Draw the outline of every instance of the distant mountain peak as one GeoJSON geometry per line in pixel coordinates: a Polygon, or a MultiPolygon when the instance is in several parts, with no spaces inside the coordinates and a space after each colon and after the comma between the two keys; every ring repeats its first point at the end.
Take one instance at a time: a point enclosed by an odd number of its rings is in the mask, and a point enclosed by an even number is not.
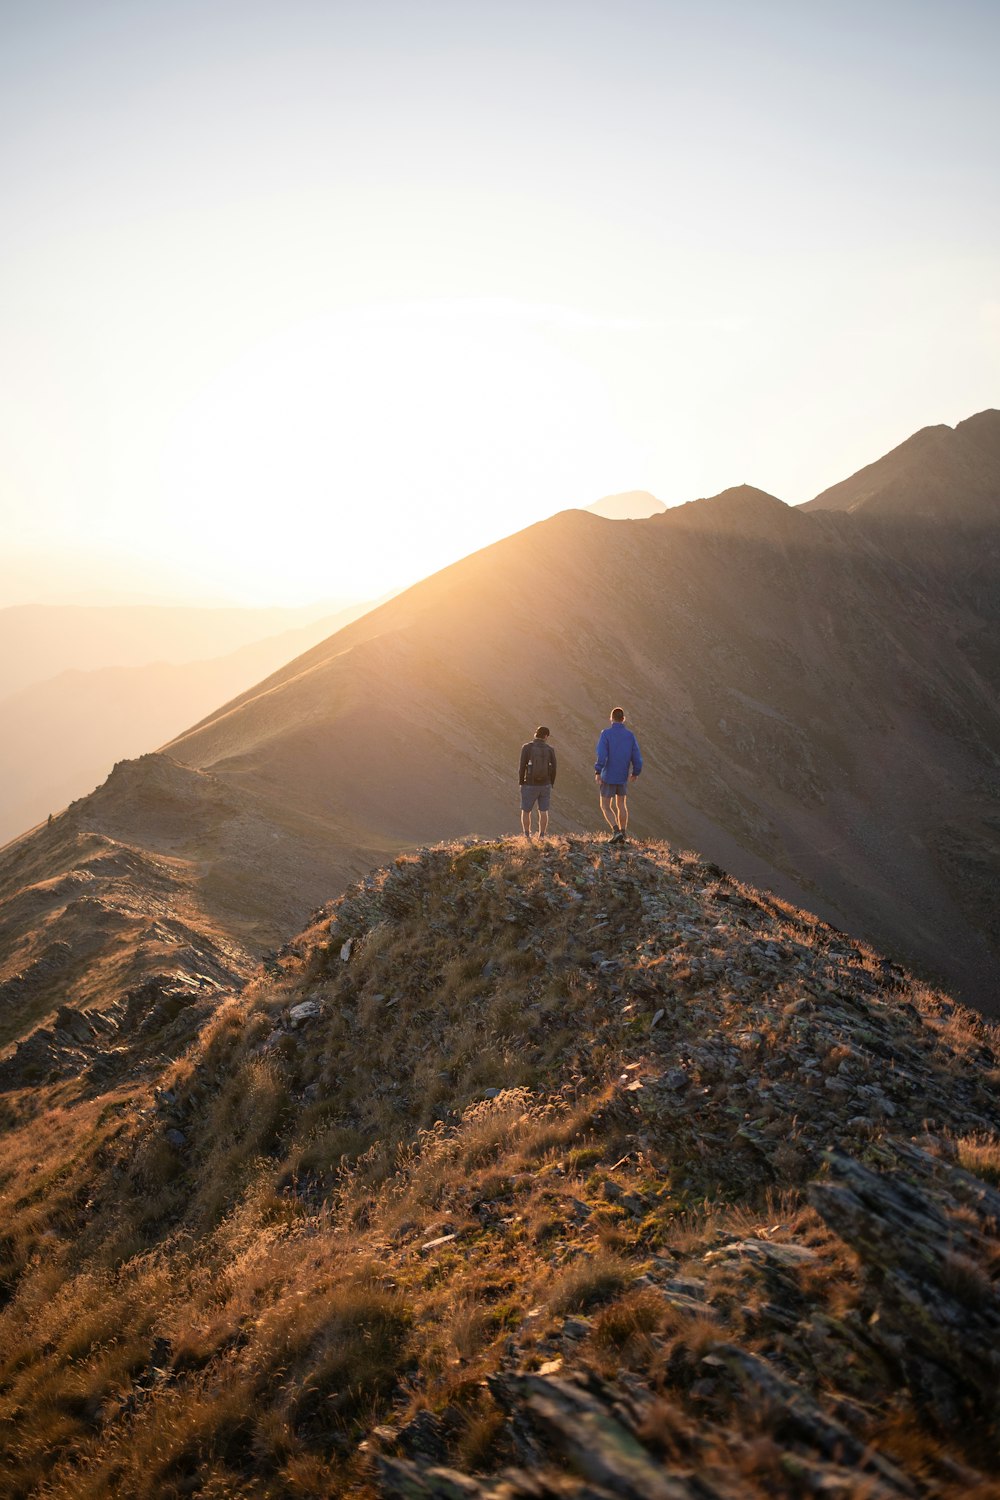
{"type": "Polygon", "coordinates": [[[588,512],[613,520],[632,519],[643,519],[663,513],[667,507],[647,490],[623,492],[606,496],[584,508],[588,512]]]}

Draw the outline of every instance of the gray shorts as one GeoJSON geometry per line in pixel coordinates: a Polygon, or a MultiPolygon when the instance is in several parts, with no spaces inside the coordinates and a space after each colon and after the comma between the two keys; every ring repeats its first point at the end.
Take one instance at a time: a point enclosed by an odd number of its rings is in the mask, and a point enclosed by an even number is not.
{"type": "Polygon", "coordinates": [[[600,786],[600,793],[603,798],[609,798],[613,796],[625,796],[627,792],[627,784],[614,784],[601,781],[600,786]]]}
{"type": "Polygon", "coordinates": [[[521,810],[530,812],[536,801],[540,812],[549,810],[552,788],[550,783],[536,785],[525,783],[520,786],[521,802],[521,810]]]}

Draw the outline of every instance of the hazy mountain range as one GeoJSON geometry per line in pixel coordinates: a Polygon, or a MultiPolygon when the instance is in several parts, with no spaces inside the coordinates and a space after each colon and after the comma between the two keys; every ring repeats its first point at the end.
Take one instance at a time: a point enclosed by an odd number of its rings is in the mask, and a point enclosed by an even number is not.
{"type": "Polygon", "coordinates": [[[350,602],[335,601],[306,608],[216,608],[181,605],[131,605],[21,604],[0,608],[0,698],[69,670],[91,671],[112,667],[136,667],[161,662],[178,665],[225,656],[248,645],[325,620],[337,629],[350,602]]]}
{"type": "Polygon", "coordinates": [[[103,781],[115,761],[159,745],[217,705],[363,612],[367,605],[334,604],[318,609],[205,609],[180,606],[19,606],[0,609],[0,752],[0,844],[103,781]]]}
{"type": "Polygon", "coordinates": [[[994,456],[1000,413],[987,411],[954,429],[930,428],[835,490],[837,505],[794,508],[747,485],[639,521],[613,522],[582,511],[565,512],[469,557],[365,615],[217,710],[157,754],[118,766],[104,787],[0,856],[0,960],[10,1035],[62,993],[99,1002],[153,969],[239,968],[349,879],[401,848],[472,833],[491,835],[516,825],[516,751],[538,721],[548,722],[560,759],[553,828],[599,827],[592,771],[594,741],[613,703],[622,702],[643,746],[647,767],[633,794],[633,830],[695,849],[939,978],[984,1009],[994,1009],[1000,932],[993,894],[999,868],[1000,459],[994,456]],[[911,513],[899,497],[914,470],[913,451],[932,447],[936,488],[919,488],[911,513]]]}

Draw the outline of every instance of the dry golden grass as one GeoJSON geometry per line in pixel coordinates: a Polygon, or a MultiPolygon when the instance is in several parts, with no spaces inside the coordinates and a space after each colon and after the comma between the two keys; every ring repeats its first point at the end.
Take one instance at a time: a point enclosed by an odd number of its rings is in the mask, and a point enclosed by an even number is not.
{"type": "Polygon", "coordinates": [[[966,1170],[995,1187],[1000,1186],[1000,1141],[993,1137],[975,1133],[960,1138],[955,1142],[959,1164],[966,1170]]]}
{"type": "Polygon", "coordinates": [[[608,1301],[626,1287],[634,1274],[631,1267],[623,1260],[607,1253],[598,1253],[579,1258],[557,1277],[549,1292],[549,1305],[554,1313],[573,1313],[586,1312],[608,1301]]]}
{"type": "MultiPolygon", "coordinates": [[[[511,1461],[508,1427],[483,1381],[508,1368],[539,1368],[554,1357],[604,1378],[639,1369],[654,1393],[642,1437],[669,1462],[717,1467],[751,1495],[795,1491],[763,1411],[733,1417],[735,1436],[705,1438],[702,1357],[727,1338],[777,1360],[804,1361],[812,1389],[866,1402],[873,1394],[849,1336],[862,1309],[857,1260],[800,1198],[801,1151],[781,1137],[796,1121],[775,1108],[772,1173],[747,1176],[748,1156],[699,1141],[697,1127],[624,1104],[620,1076],[649,1079],[671,1061],[666,1020],[654,1035],[623,1006],[653,1009],[645,950],[634,961],[626,997],[603,985],[578,933],[573,881],[543,883],[533,852],[510,846],[446,850],[432,879],[418,862],[402,861],[424,884],[395,893],[402,917],[330,934],[328,916],[242,994],[220,1006],[192,1051],[154,1076],[174,1096],[185,1147],[169,1144],[149,1073],[118,1094],[93,1101],[62,1085],[30,1101],[6,1100],[0,1192],[0,1494],[26,1497],[180,1496],[374,1495],[371,1467],[358,1445],[378,1422],[402,1423],[422,1409],[451,1414],[451,1461],[473,1468],[511,1461]],[[816,1260],[764,1274],[751,1263],[710,1258],[721,1245],[750,1237],[813,1249],[816,1260]],[[549,892],[548,968],[533,959],[532,928],[504,920],[505,900],[540,901],[549,892]],[[651,1271],[700,1279],[713,1310],[674,1306],[641,1279],[651,1271]],[[322,1017],[299,1032],[286,1025],[289,1006],[307,997],[319,1001],[322,1017]],[[790,1330],[766,1321],[776,1284],[795,1312],[790,1330]],[[561,1337],[567,1317],[589,1320],[573,1344],[561,1337]],[[480,930],[493,934],[485,948],[454,940],[480,930]],[[338,956],[345,937],[356,939],[349,965],[338,956]]],[[[777,1070],[802,1018],[796,996],[773,990],[753,1041],[731,1044],[739,1067],[777,1070]]],[[[934,1473],[942,1497],[962,1492],[918,1441],[919,1417],[910,1408],[885,1428],[885,1443],[934,1473]]],[[[928,1011],[932,1033],[974,1064],[983,1037],[963,1013],[928,1011]]],[[[710,1058],[690,1071],[705,1110],[724,1111],[732,1074],[710,1058]]],[[[954,1145],[960,1163],[990,1181],[1000,1160],[993,1136],[964,1135],[954,1145]]],[[[632,911],[633,898],[598,883],[586,897],[608,923],[632,911]]],[[[717,999],[719,1036],[736,1038],[748,1030],[743,1000],[717,999]]],[[[957,1293],[982,1292],[982,1268],[954,1256],[947,1272],[957,1293]]],[[[817,1057],[821,1078],[861,1064],[840,1041],[817,1057]]],[[[679,965],[669,985],[689,986],[679,965]]],[[[682,1028],[685,1010],[668,991],[682,1028]]]]}

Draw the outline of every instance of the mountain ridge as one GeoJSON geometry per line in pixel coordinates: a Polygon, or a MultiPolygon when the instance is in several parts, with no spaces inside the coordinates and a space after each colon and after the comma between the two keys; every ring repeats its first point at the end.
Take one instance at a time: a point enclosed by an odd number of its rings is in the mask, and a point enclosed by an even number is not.
{"type": "Polygon", "coordinates": [[[994,1393],[1000,1162],[1000,1035],[866,946],[692,855],[644,839],[622,849],[585,837],[443,843],[396,859],[324,905],[243,987],[149,987],[102,1019],[68,1007],[0,1070],[5,1169],[0,1181],[0,1485],[28,1500],[95,1500],[112,1488],[150,1500],[196,1485],[222,1495],[348,1494],[360,1500],[463,1496],[469,1500],[760,1499],[853,1493],[962,1500],[990,1483],[1000,1427],[994,1393]]]}
{"type": "Polygon", "coordinates": [[[958,423],[954,429],[944,424],[923,428],[881,458],[799,507],[803,510],[842,510],[869,518],[905,517],[968,522],[986,518],[995,525],[1000,509],[1000,411],[988,409],[958,423]]]}
{"type": "MultiPolygon", "coordinates": [[[[592,744],[613,700],[624,700],[649,762],[632,800],[637,833],[663,833],[894,951],[992,1007],[1000,939],[981,875],[998,860],[989,789],[1000,741],[993,681],[1000,680],[996,572],[979,572],[974,598],[940,546],[920,571],[863,527],[831,512],[804,514],[749,486],[618,529],[608,554],[605,519],[569,511],[470,556],[378,608],[284,667],[164,748],[187,769],[181,801],[192,827],[209,829],[219,794],[233,804],[205,846],[167,840],[161,853],[184,859],[210,931],[231,923],[234,938],[260,953],[331,889],[403,846],[510,827],[516,749],[537,721],[552,724],[561,763],[554,817],[571,830],[595,826],[592,744]],[[540,639],[538,604],[548,599],[559,627],[540,639]],[[526,697],[522,660],[542,687],[526,697]],[[957,630],[928,629],[928,617],[956,620],[957,630]],[[344,780],[360,749],[363,771],[344,780]]],[[[142,819],[117,820],[115,781],[63,814],[71,824],[145,847],[142,819]]],[[[0,856],[0,909],[19,889],[17,842],[0,856]]],[[[23,954],[0,943],[0,982],[15,978],[23,954]]],[[[160,817],[155,776],[148,787],[150,831],[160,817]]],[[[39,934],[31,962],[43,959],[45,934],[39,934]]]]}
{"type": "MultiPolygon", "coordinates": [[[[40,830],[0,851],[0,997],[7,1001],[6,1034],[15,1036],[28,974],[33,1019],[47,994],[53,1007],[65,999],[58,954],[85,941],[78,911],[58,896],[75,847],[97,897],[104,877],[91,867],[90,841],[105,839],[170,870],[206,946],[234,943],[241,973],[330,892],[402,848],[471,833],[495,836],[516,819],[515,751],[536,722],[549,722],[561,758],[553,826],[583,831],[598,819],[591,769],[594,740],[612,702],[624,701],[648,764],[633,796],[633,827],[640,835],[663,834],[902,957],[990,1011],[997,1004],[1000,933],[989,892],[1000,861],[995,792],[1000,750],[1000,549],[988,530],[793,507],[744,484],[627,526],[570,510],[471,555],[373,610],[214,712],[40,830]],[[22,893],[37,889],[47,915],[33,932],[17,927],[22,893]]],[[[991,439],[992,420],[973,419],[979,446],[991,439]]],[[[142,899],[125,892],[129,931],[142,899]]],[[[150,975],[169,959],[156,949],[150,975]]]]}
{"type": "MultiPolygon", "coordinates": [[[[993,894],[1000,865],[1000,548],[987,511],[963,518],[794,508],[746,484],[628,526],[569,511],[461,561],[319,644],[154,753],[119,763],[101,788],[0,852],[0,1490],[31,1500],[161,1499],[194,1490],[228,1500],[326,1494],[376,1500],[761,1500],[868,1494],[875,1500],[959,1500],[989,1492],[1000,1451],[996,1348],[1000,1333],[1000,1032],[926,979],[941,977],[989,1011],[996,999],[1000,936],[993,894]],[[626,845],[597,837],[592,745],[613,701],[623,701],[645,751],[626,845]],[[550,840],[514,839],[516,749],[537,721],[550,723],[561,760],[550,840]]],[[[972,418],[984,454],[994,427],[972,418]]]]}

